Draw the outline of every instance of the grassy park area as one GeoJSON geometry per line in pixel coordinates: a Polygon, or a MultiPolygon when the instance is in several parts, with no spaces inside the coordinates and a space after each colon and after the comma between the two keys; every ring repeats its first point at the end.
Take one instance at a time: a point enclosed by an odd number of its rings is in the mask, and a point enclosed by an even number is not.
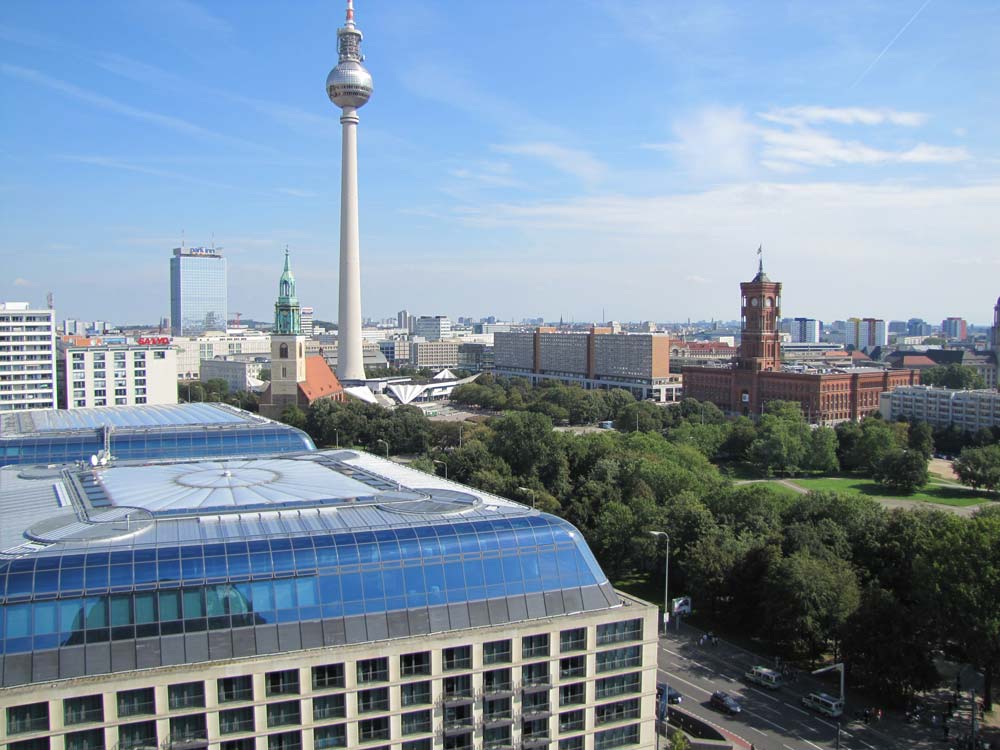
{"type": "Polygon", "coordinates": [[[828,477],[804,479],[794,478],[791,482],[809,491],[817,491],[824,490],[862,494],[875,498],[895,498],[961,507],[979,505],[995,499],[988,493],[958,486],[954,484],[933,480],[923,488],[909,495],[894,495],[867,477],[828,477]]]}

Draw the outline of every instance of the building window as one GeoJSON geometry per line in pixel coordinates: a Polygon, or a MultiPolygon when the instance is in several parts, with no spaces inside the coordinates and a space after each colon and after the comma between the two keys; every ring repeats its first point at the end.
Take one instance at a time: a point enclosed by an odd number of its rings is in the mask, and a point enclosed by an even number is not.
{"type": "Polygon", "coordinates": [[[357,695],[358,707],[358,713],[369,713],[379,711],[387,711],[389,708],[389,691],[387,687],[359,691],[357,695]]]}
{"type": "Polygon", "coordinates": [[[472,731],[454,735],[445,735],[443,745],[444,750],[472,750],[473,746],[472,739],[472,731]]]}
{"type": "Polygon", "coordinates": [[[471,646],[460,646],[462,647],[446,648],[443,651],[443,668],[445,671],[465,669],[471,669],[472,665],[471,660],[471,646]]]}
{"type": "Polygon", "coordinates": [[[483,689],[484,693],[489,694],[511,691],[512,687],[511,668],[506,668],[487,671],[483,673],[483,689]]]}
{"type": "Polygon", "coordinates": [[[564,658],[560,660],[560,678],[563,679],[586,676],[586,655],[578,655],[564,658]]]}
{"type": "Polygon", "coordinates": [[[522,666],[522,681],[525,686],[541,686],[549,684],[550,680],[549,675],[549,666],[547,662],[542,662],[538,663],[530,664],[522,666]]]}
{"type": "Polygon", "coordinates": [[[204,686],[202,682],[187,683],[172,685],[168,687],[168,705],[170,710],[175,710],[186,709],[205,706],[204,686]]]}
{"type": "Polygon", "coordinates": [[[548,691],[542,691],[540,692],[525,694],[522,699],[522,715],[527,716],[533,714],[547,714],[550,710],[548,691]]]}
{"type": "Polygon", "coordinates": [[[134,716],[155,714],[155,696],[153,687],[133,690],[121,691],[117,692],[117,713],[120,718],[134,716]]]}
{"type": "Polygon", "coordinates": [[[300,705],[298,700],[292,700],[269,704],[266,706],[267,723],[268,727],[284,726],[289,725],[296,725],[301,723],[301,718],[300,705]]]}
{"type": "Polygon", "coordinates": [[[432,742],[431,738],[425,738],[423,739],[406,741],[402,743],[402,750],[432,750],[432,742]]]}
{"type": "Polygon", "coordinates": [[[103,729],[93,729],[89,730],[69,733],[64,736],[64,746],[66,750],[104,750],[105,745],[103,729]]]}
{"type": "Polygon", "coordinates": [[[612,748],[639,743],[639,725],[631,725],[623,727],[619,727],[595,733],[594,746],[595,750],[608,750],[612,748]]]}
{"type": "Polygon", "coordinates": [[[118,746],[119,750],[138,750],[142,748],[156,748],[158,744],[155,721],[147,721],[118,726],[118,733],[119,739],[118,746]]]}
{"type": "Polygon", "coordinates": [[[389,721],[388,717],[376,717],[378,718],[364,719],[358,721],[359,742],[369,742],[379,740],[388,740],[390,735],[389,728],[389,721]]]}
{"type": "Polygon", "coordinates": [[[634,619],[632,620],[602,624],[597,626],[597,645],[599,646],[622,642],[642,640],[642,619],[634,619]]]}
{"type": "Polygon", "coordinates": [[[156,359],[162,360],[166,358],[166,351],[154,351],[153,354],[153,358],[156,359]]]}
{"type": "Polygon", "coordinates": [[[356,666],[357,670],[357,681],[359,684],[388,681],[388,659],[384,657],[358,661],[356,666]]]}
{"type": "Polygon", "coordinates": [[[252,707],[245,707],[219,711],[219,725],[221,734],[229,734],[250,731],[254,731],[254,711],[252,707]]]}
{"type": "Polygon", "coordinates": [[[637,672],[605,678],[598,679],[595,684],[595,699],[602,699],[620,695],[640,692],[640,676],[637,672]]]}
{"type": "Polygon", "coordinates": [[[268,750],[301,750],[302,745],[301,740],[301,731],[291,731],[274,734],[268,736],[268,750]]]}
{"type": "Polygon", "coordinates": [[[49,737],[43,737],[41,738],[36,738],[14,742],[9,742],[6,746],[7,750],[50,750],[50,742],[49,737]]]}
{"type": "Polygon", "coordinates": [[[341,688],[345,688],[345,671],[342,663],[312,667],[312,685],[314,690],[341,688]]]}
{"type": "Polygon", "coordinates": [[[102,695],[94,695],[68,698],[63,701],[64,724],[70,725],[93,722],[103,722],[104,718],[102,695]]]}
{"type": "Polygon", "coordinates": [[[466,675],[468,674],[445,678],[443,682],[443,691],[445,700],[461,698],[472,698],[472,682],[471,675],[466,675]]]}
{"type": "Polygon", "coordinates": [[[511,726],[502,726],[487,728],[483,730],[483,740],[485,750],[500,750],[500,748],[510,748],[512,744],[511,739],[511,726]]]}
{"type": "Polygon", "coordinates": [[[584,727],[584,722],[585,714],[583,710],[574,710],[559,714],[559,728],[560,732],[568,732],[582,730],[584,727]]]}
{"type": "Polygon", "coordinates": [[[299,674],[298,669],[268,672],[265,677],[266,691],[266,696],[283,695],[293,695],[299,693],[299,674]]]}
{"type": "Polygon", "coordinates": [[[255,739],[251,737],[233,740],[223,741],[221,744],[221,750],[255,750],[255,739]]]}
{"type": "Polygon", "coordinates": [[[522,640],[522,659],[545,657],[549,655],[549,634],[537,634],[539,635],[525,636],[522,640]]]}
{"type": "Polygon", "coordinates": [[[530,741],[548,739],[549,735],[548,724],[548,719],[543,719],[525,720],[522,721],[522,741],[530,741]]]}
{"type": "Polygon", "coordinates": [[[328,750],[332,748],[345,748],[347,745],[347,731],[345,723],[336,725],[319,727],[314,730],[314,747],[318,750],[328,750]]]}
{"type": "Polygon", "coordinates": [[[626,647],[597,653],[597,671],[598,673],[640,666],[641,662],[641,651],[639,646],[626,647]]]}
{"type": "Polygon", "coordinates": [[[630,719],[638,718],[640,709],[639,699],[630,699],[613,703],[597,706],[595,709],[595,722],[597,725],[630,719]]]}
{"type": "Polygon", "coordinates": [[[281,343],[279,347],[279,359],[288,359],[288,345],[285,343],[281,343]]]}
{"type": "Polygon", "coordinates": [[[344,694],[326,696],[313,698],[313,717],[314,721],[320,721],[330,719],[346,717],[346,703],[344,694]]]}
{"type": "Polygon", "coordinates": [[[400,686],[401,696],[401,704],[403,707],[410,706],[431,704],[431,682],[414,682],[400,686]]]}
{"type": "Polygon", "coordinates": [[[559,750],[583,750],[584,746],[584,736],[579,736],[570,738],[559,740],[559,750]]]}
{"type": "Polygon", "coordinates": [[[48,703],[42,702],[31,704],[7,707],[7,733],[10,735],[29,732],[44,731],[49,730],[49,714],[48,703]]]}
{"type": "Polygon", "coordinates": [[[508,720],[512,719],[512,703],[511,698],[484,699],[483,710],[483,721],[490,722],[508,720]]]}
{"type": "Polygon", "coordinates": [[[586,650],[587,632],[585,628],[575,628],[577,629],[565,630],[560,633],[560,651],[564,653],[576,651],[586,650]]]}
{"type": "Polygon", "coordinates": [[[502,640],[484,643],[483,648],[483,661],[485,665],[504,663],[510,663],[512,651],[511,644],[511,640],[502,640]]]}
{"type": "Polygon", "coordinates": [[[243,701],[248,701],[253,699],[253,690],[252,677],[249,675],[218,679],[217,683],[218,697],[219,704],[243,701]]]}
{"type": "Polygon", "coordinates": [[[585,684],[583,682],[560,686],[560,706],[579,705],[585,703],[585,684]]]}
{"type": "Polygon", "coordinates": [[[404,654],[400,656],[400,672],[402,677],[406,677],[420,675],[431,675],[431,657],[430,652],[417,652],[419,653],[404,654]]]}
{"type": "Polygon", "coordinates": [[[432,722],[431,711],[426,710],[403,714],[401,717],[401,732],[403,736],[430,732],[432,722]]]}
{"type": "Polygon", "coordinates": [[[172,742],[187,742],[199,740],[207,740],[208,734],[207,735],[206,717],[203,713],[170,718],[170,734],[172,742]]]}

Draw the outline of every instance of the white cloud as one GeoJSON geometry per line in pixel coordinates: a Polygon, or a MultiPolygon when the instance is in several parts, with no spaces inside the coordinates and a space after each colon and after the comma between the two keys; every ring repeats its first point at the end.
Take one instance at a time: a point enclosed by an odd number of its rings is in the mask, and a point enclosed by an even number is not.
{"type": "Polygon", "coordinates": [[[757,114],[761,119],[778,124],[798,126],[810,124],[833,123],[844,125],[875,125],[888,124],[909,127],[917,127],[925,123],[928,118],[925,113],[900,111],[882,108],[878,109],[855,107],[795,106],[775,109],[757,114]]]}
{"type": "Polygon", "coordinates": [[[25,288],[34,287],[35,283],[24,278],[18,277],[12,282],[13,286],[25,288]]]}
{"type": "Polygon", "coordinates": [[[915,147],[898,155],[899,161],[914,163],[951,163],[966,160],[971,157],[965,147],[946,147],[920,143],[915,147]]]}
{"type": "Polygon", "coordinates": [[[32,69],[8,64],[0,64],[0,72],[9,77],[18,79],[42,88],[49,89],[108,112],[155,125],[180,134],[222,142],[258,151],[274,152],[271,148],[210,130],[180,118],[140,109],[95,92],[90,91],[32,69]]]}
{"type": "Polygon", "coordinates": [[[607,171],[606,165],[587,152],[582,150],[569,148],[552,143],[542,142],[532,142],[517,144],[497,145],[492,148],[501,153],[533,157],[560,171],[592,184],[599,182],[607,171]]]}
{"type": "Polygon", "coordinates": [[[678,121],[673,129],[677,140],[664,144],[643,144],[644,148],[663,151],[672,154],[692,173],[711,178],[720,177],[744,177],[752,171],[754,162],[755,128],[740,108],[709,107],[678,121]]]}

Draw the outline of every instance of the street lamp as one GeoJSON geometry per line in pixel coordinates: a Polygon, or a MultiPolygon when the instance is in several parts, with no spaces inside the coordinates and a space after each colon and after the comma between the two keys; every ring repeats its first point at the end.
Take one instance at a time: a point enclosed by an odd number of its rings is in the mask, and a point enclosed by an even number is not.
{"type": "Polygon", "coordinates": [[[533,489],[521,486],[518,486],[517,490],[528,494],[531,496],[532,508],[535,508],[536,497],[536,493],[533,489]]]}
{"type": "Polygon", "coordinates": [[[335,446],[338,450],[339,448],[339,429],[335,429],[335,446]]]}
{"type": "Polygon", "coordinates": [[[444,477],[447,481],[448,477],[448,466],[445,461],[441,460],[432,459],[433,463],[442,465],[444,468],[444,477]]]}
{"type": "MultiPolygon", "coordinates": [[[[837,670],[840,676],[840,698],[842,709],[846,708],[845,679],[845,669],[843,663],[835,663],[833,665],[816,670],[812,672],[813,675],[820,674],[828,671],[837,670]]],[[[840,738],[841,734],[840,725],[840,719],[838,716],[837,728],[836,748],[840,749],[840,738]]]]}
{"type": "Polygon", "coordinates": [[[385,445],[386,457],[388,460],[389,458],[389,444],[386,440],[382,439],[377,439],[376,444],[381,443],[385,445]]]}
{"type": "Polygon", "coordinates": [[[665,569],[664,595],[663,616],[662,624],[663,626],[663,633],[666,634],[669,621],[669,564],[670,544],[669,533],[662,531],[651,530],[647,533],[655,537],[663,537],[666,542],[665,569]]]}

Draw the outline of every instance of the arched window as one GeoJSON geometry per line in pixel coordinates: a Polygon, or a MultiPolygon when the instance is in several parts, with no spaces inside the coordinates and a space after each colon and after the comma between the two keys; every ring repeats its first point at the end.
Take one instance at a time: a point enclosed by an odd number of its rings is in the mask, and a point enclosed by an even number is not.
{"type": "Polygon", "coordinates": [[[284,359],[288,359],[288,345],[285,343],[281,343],[279,349],[279,358],[284,359]]]}

